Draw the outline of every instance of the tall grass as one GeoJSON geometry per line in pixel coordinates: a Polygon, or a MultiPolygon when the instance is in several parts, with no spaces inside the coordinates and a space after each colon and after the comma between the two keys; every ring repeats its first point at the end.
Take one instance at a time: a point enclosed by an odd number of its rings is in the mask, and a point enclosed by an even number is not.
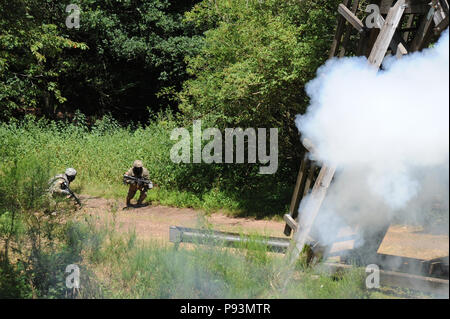
{"type": "Polygon", "coordinates": [[[279,284],[280,271],[284,263],[282,255],[269,253],[264,246],[251,244],[233,248],[227,248],[220,246],[204,246],[197,244],[177,247],[159,242],[141,242],[136,239],[134,231],[125,236],[114,231],[114,223],[103,225],[92,221],[78,223],[77,229],[84,229],[87,233],[83,238],[97,238],[96,244],[86,244],[84,252],[85,262],[90,265],[92,280],[85,277],[81,282],[80,297],[133,298],[245,298],[367,298],[371,295],[364,285],[364,272],[360,268],[347,272],[337,279],[325,273],[318,272],[313,269],[304,269],[297,267],[292,278],[285,287],[279,284]],[[86,226],[96,224],[97,227],[86,226]]]}
{"type": "Polygon", "coordinates": [[[0,241],[1,245],[0,250],[0,297],[22,298],[31,297],[61,297],[65,288],[60,279],[63,275],[60,270],[67,265],[79,260],[79,255],[60,247],[60,243],[64,241],[62,234],[64,215],[71,213],[72,209],[59,202],[51,202],[47,196],[48,180],[48,167],[45,162],[33,156],[29,156],[26,160],[14,160],[7,165],[3,165],[0,174],[0,241]],[[54,211],[58,212],[58,216],[50,215],[54,211]]]}
{"type": "Polygon", "coordinates": [[[253,215],[259,217],[281,216],[286,209],[292,186],[282,175],[288,173],[280,166],[278,176],[257,175],[258,166],[251,164],[219,164],[215,165],[203,164],[175,164],[170,159],[170,150],[175,142],[170,140],[171,131],[180,125],[171,113],[157,115],[145,126],[141,125],[122,127],[111,116],[105,116],[91,126],[87,126],[86,117],[78,112],[72,122],[57,122],[28,116],[21,122],[12,119],[10,123],[0,123],[0,152],[2,160],[0,164],[0,172],[16,162],[26,162],[30,156],[39,161],[47,163],[52,174],[61,173],[68,167],[75,167],[79,173],[73,185],[75,191],[97,196],[120,198],[125,198],[127,189],[122,183],[122,175],[132,164],[135,159],[141,159],[150,172],[151,179],[160,187],[149,192],[149,200],[166,205],[199,208],[209,211],[222,210],[239,215],[253,215]]]}

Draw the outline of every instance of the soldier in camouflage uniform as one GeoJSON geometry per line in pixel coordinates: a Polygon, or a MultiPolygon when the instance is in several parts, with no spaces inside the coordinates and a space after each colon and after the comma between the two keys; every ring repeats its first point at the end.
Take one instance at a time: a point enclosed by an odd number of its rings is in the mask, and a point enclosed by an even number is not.
{"type": "MultiPolygon", "coordinates": [[[[125,178],[123,180],[124,184],[129,184],[129,189],[128,194],[126,199],[126,203],[127,207],[131,207],[131,200],[135,195],[138,190],[140,191],[140,195],[137,202],[138,205],[142,205],[143,202],[147,195],[147,191],[149,190],[149,186],[145,184],[139,184],[133,181],[129,180],[125,178]]],[[[138,160],[135,160],[132,167],[125,173],[125,175],[145,180],[149,180],[149,173],[147,169],[143,165],[142,161],[138,160]]]]}
{"type": "Polygon", "coordinates": [[[49,193],[51,197],[58,196],[66,196],[68,199],[71,195],[70,193],[67,189],[71,182],[73,182],[77,174],[76,170],[73,168],[67,168],[64,174],[60,174],[53,177],[49,182],[50,186],[49,189],[49,193]]]}

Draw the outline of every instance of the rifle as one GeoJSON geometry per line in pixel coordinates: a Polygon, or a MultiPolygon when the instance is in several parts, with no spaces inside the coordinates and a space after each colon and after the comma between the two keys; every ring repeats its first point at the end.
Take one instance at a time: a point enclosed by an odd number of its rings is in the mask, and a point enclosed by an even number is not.
{"type": "Polygon", "coordinates": [[[143,178],[139,178],[131,176],[125,174],[124,176],[123,174],[124,181],[125,183],[125,180],[133,181],[135,183],[139,185],[144,185],[151,189],[153,188],[153,183],[149,180],[143,178]]]}
{"type": "Polygon", "coordinates": [[[62,182],[64,183],[62,184],[64,188],[65,189],[67,190],[72,198],[74,198],[74,199],[81,208],[82,206],[82,205],[79,199],[73,192],[67,184],[66,182],[62,182]]]}

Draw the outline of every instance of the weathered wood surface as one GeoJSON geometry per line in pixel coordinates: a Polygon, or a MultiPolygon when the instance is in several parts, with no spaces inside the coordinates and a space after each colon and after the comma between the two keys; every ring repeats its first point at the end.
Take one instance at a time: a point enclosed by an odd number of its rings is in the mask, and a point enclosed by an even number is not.
{"type": "Polygon", "coordinates": [[[335,167],[330,167],[324,164],[321,168],[311,193],[307,198],[303,209],[299,213],[299,222],[298,220],[299,227],[293,238],[289,251],[288,256],[290,263],[295,262],[298,258],[305,244],[310,233],[316,217],[325,198],[327,191],[335,172],[335,167]]]}
{"type": "MultiPolygon", "coordinates": [[[[342,36],[342,34],[344,30],[345,22],[344,18],[341,15],[338,20],[338,25],[335,34],[334,39],[333,39],[329,55],[329,59],[333,58],[340,44],[342,36]]],[[[349,0],[345,0],[343,3],[344,6],[347,6],[349,0]]]]}
{"type": "MultiPolygon", "coordinates": [[[[390,48],[392,52],[396,53],[396,58],[400,58],[404,55],[408,54],[408,52],[406,48],[406,43],[399,33],[395,31],[391,41],[389,44],[389,48],[390,48]]],[[[385,22],[384,18],[380,16],[378,20],[377,20],[379,29],[382,29],[385,23],[385,22]]]]}
{"type": "Polygon", "coordinates": [[[341,4],[338,7],[338,11],[346,21],[347,21],[359,32],[363,32],[364,30],[364,25],[362,21],[351,11],[345,6],[345,5],[341,4]]]}
{"type": "MultiPolygon", "coordinates": [[[[308,159],[306,153],[301,163],[296,183],[290,205],[289,211],[289,215],[294,219],[298,216],[298,209],[301,198],[301,191],[307,175],[307,171],[306,171],[308,159]]],[[[286,225],[283,233],[287,236],[290,236],[292,228],[287,224],[286,225]]]]}
{"type": "MultiPolygon", "coordinates": [[[[352,29],[351,25],[347,25],[346,28],[341,48],[339,53],[339,57],[343,57],[345,54],[347,46],[348,41],[349,41],[352,29]]],[[[353,0],[351,11],[351,12],[355,18],[356,17],[355,14],[358,8],[359,0],[353,0]]]]}
{"type": "Polygon", "coordinates": [[[307,196],[310,190],[311,186],[317,166],[315,162],[311,162],[304,188],[303,195],[303,197],[307,196]]]}
{"type": "Polygon", "coordinates": [[[295,232],[296,232],[298,228],[298,224],[289,214],[285,214],[283,217],[283,218],[286,223],[290,228],[291,229],[295,232]]]}
{"type": "MultiPolygon", "coordinates": [[[[405,14],[426,14],[430,8],[429,4],[431,0],[407,0],[406,2],[407,8],[405,8],[405,14]]],[[[393,6],[394,0],[382,0],[380,6],[380,13],[383,14],[387,14],[392,6],[393,6]]]]}
{"type": "Polygon", "coordinates": [[[435,27],[435,34],[437,35],[446,29],[449,25],[449,15],[445,15],[447,16],[442,20],[440,24],[435,27]]]}
{"type": "Polygon", "coordinates": [[[435,10],[432,6],[426,16],[423,17],[418,30],[413,40],[410,45],[409,51],[417,51],[421,49],[430,31],[431,26],[433,22],[433,18],[435,10]]]}
{"type": "Polygon", "coordinates": [[[380,31],[380,33],[375,43],[371,53],[368,58],[369,62],[377,68],[379,68],[384,58],[386,52],[390,44],[404,11],[406,7],[405,0],[398,0],[396,3],[389,11],[384,24],[380,31]]]}

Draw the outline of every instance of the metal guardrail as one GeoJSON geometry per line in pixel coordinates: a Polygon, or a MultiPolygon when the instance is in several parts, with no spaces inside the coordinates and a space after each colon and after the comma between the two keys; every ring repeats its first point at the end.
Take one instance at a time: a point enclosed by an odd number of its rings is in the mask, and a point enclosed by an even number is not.
{"type": "Polygon", "coordinates": [[[202,230],[176,226],[170,226],[169,235],[169,240],[175,244],[184,243],[195,243],[209,245],[221,245],[230,247],[242,247],[242,245],[255,243],[256,244],[265,246],[269,251],[278,252],[285,252],[289,246],[290,240],[287,238],[267,237],[263,238],[254,238],[246,235],[242,235],[234,233],[223,232],[208,230],[202,230]]]}

